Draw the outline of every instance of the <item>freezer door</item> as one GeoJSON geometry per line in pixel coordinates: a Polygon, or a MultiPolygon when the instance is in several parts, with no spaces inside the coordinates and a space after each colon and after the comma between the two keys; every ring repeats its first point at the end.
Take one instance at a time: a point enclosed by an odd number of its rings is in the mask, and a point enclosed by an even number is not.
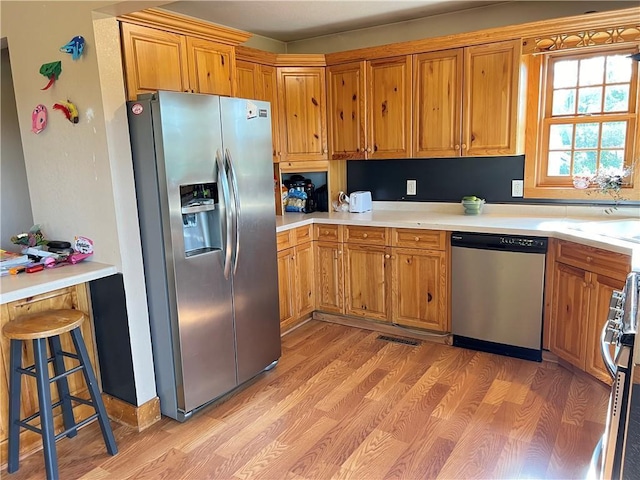
{"type": "Polygon", "coordinates": [[[153,122],[162,131],[155,134],[158,141],[158,174],[164,181],[160,199],[166,205],[162,216],[169,227],[165,230],[167,250],[169,287],[175,293],[174,312],[176,359],[178,409],[188,412],[226,393],[237,385],[235,361],[233,314],[231,281],[224,276],[226,207],[220,178],[226,178],[216,169],[216,151],[222,153],[219,98],[215,96],[169,92],[158,92],[159,120],[153,122]],[[210,219],[212,234],[218,237],[213,243],[221,248],[203,249],[202,253],[186,255],[183,229],[196,218],[185,215],[181,204],[181,186],[216,183],[220,201],[210,219]]]}
{"type": "Polygon", "coordinates": [[[232,193],[236,200],[233,208],[236,214],[233,280],[238,379],[240,384],[251,378],[280,357],[281,352],[278,302],[274,191],[272,163],[271,116],[269,103],[260,101],[220,97],[223,141],[232,193]]]}

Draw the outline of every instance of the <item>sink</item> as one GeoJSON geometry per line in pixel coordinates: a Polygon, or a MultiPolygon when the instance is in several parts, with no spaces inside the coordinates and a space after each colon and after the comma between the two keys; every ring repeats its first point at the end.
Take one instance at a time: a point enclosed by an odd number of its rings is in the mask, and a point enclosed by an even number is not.
{"type": "Polygon", "coordinates": [[[618,220],[597,221],[574,224],[567,227],[587,233],[589,233],[636,243],[640,243],[640,219],[622,219],[618,220]]]}

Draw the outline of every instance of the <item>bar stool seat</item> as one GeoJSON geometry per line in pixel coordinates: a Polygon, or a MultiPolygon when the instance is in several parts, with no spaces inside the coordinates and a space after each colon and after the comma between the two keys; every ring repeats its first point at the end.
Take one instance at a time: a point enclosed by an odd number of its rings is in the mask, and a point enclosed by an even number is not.
{"type": "Polygon", "coordinates": [[[59,479],[55,441],[63,436],[74,437],[80,427],[97,418],[100,426],[108,453],[114,455],[118,452],[115,441],[80,328],[86,318],[80,310],[62,309],[23,315],[4,325],[3,333],[11,342],[10,367],[9,406],[8,473],[13,473],[19,469],[19,455],[20,427],[36,432],[42,436],[47,479],[59,479]],[[39,411],[27,418],[20,420],[21,375],[36,377],[39,411]],[[91,397],[91,401],[70,395],[67,377],[81,369],[91,397]],[[72,401],[94,407],[95,413],[77,424],[73,414],[72,401]],[[33,342],[35,364],[28,367],[22,367],[22,342],[29,340],[33,342]],[[53,421],[53,409],[62,406],[64,430],[56,436],[53,421]],[[64,352],[61,347],[60,334],[70,332],[76,353],[64,352]],[[50,386],[51,382],[56,382],[60,400],[52,405],[50,386]],[[66,371],[64,357],[72,358],[78,361],[78,365],[66,371]],[[53,363],[55,375],[49,379],[48,363],[53,363]],[[40,416],[40,429],[29,423],[40,416]],[[48,359],[46,342],[48,342],[51,354],[48,359]]]}

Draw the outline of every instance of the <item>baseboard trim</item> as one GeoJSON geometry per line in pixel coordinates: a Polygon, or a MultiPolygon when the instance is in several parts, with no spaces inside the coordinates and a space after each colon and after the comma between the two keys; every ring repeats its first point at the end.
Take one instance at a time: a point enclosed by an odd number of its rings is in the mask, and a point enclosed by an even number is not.
{"type": "Polygon", "coordinates": [[[424,332],[414,328],[407,328],[373,320],[326,313],[315,311],[312,319],[370,330],[393,335],[421,340],[448,345],[452,345],[452,335],[425,331],[424,332]]]}
{"type": "Polygon", "coordinates": [[[161,419],[160,406],[159,398],[155,397],[140,406],[135,406],[103,392],[103,399],[107,413],[110,419],[116,422],[141,432],[161,419]]]}

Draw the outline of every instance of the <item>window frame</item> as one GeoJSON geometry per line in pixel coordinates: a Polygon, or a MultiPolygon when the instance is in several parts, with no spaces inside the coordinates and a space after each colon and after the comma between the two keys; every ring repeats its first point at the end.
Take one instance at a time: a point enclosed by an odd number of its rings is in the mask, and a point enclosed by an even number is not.
{"type": "Polygon", "coordinates": [[[548,176],[548,146],[550,125],[558,124],[600,123],[621,120],[628,121],[625,145],[624,167],[629,166],[635,162],[636,167],[630,178],[624,179],[629,183],[623,187],[623,196],[640,199],[640,161],[637,157],[640,140],[640,130],[638,126],[640,87],[639,76],[640,62],[633,62],[629,96],[629,111],[555,117],[551,116],[553,85],[553,73],[550,69],[553,62],[562,59],[582,59],[589,56],[636,53],[640,51],[640,46],[629,46],[628,44],[602,47],[589,47],[528,56],[525,62],[528,68],[527,115],[525,158],[525,197],[558,199],[571,198],[586,198],[587,192],[573,188],[572,175],[564,176],[548,176]]]}

